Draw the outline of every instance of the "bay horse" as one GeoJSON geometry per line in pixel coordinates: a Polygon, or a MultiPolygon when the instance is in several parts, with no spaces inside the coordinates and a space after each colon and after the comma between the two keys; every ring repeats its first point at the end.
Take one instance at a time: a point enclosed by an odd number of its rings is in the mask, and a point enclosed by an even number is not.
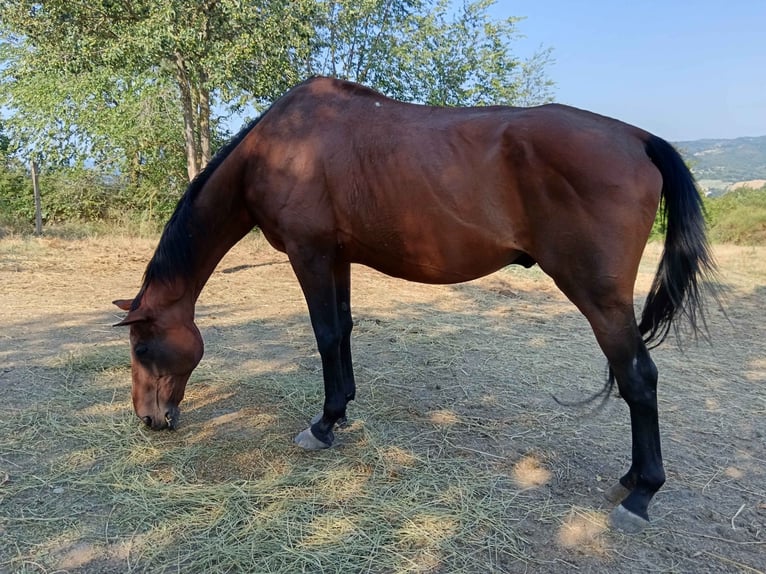
{"type": "Polygon", "coordinates": [[[606,393],[615,382],[629,408],[632,433],[632,465],[607,496],[617,505],[610,516],[614,527],[635,532],[648,524],[648,504],[665,480],[661,451],[656,390],[658,373],[647,349],[662,342],[679,317],[686,316],[695,332],[703,329],[702,286],[715,267],[706,238],[701,199],[691,175],[678,152],[668,142],[627,123],[567,106],[446,108],[396,102],[364,86],[319,76],[295,86],[231,140],[190,184],[165,227],[135,299],[114,301],[127,314],[118,325],[129,325],[134,412],[152,429],[175,428],[187,381],[203,355],[203,340],[194,322],[195,301],[224,254],[256,225],[273,247],[286,254],[304,293],[323,368],[324,400],[322,413],[294,439],[305,450],[331,447],[335,423],[345,420],[347,403],[356,397],[351,348],[350,264],[358,263],[406,280],[436,284],[449,284],[473,280],[512,264],[539,265],[588,320],[610,367],[606,393]],[[639,322],[634,313],[633,291],[640,260],[660,204],[667,228],[663,253],[639,322]]]}

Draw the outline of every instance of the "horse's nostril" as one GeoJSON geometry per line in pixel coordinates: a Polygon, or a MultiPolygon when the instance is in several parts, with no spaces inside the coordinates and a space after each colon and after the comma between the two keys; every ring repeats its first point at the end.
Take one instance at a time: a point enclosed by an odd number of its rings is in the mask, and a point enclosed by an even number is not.
{"type": "Polygon", "coordinates": [[[142,418],[142,422],[143,421],[145,425],[151,427],[152,424],[152,420],[150,416],[145,416],[143,417],[142,418]]]}

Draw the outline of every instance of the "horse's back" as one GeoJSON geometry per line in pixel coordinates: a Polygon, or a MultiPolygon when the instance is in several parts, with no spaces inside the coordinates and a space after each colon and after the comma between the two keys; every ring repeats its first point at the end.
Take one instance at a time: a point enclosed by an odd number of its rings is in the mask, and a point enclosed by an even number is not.
{"type": "MultiPolygon", "coordinates": [[[[318,77],[298,86],[273,106],[262,122],[263,150],[274,180],[269,192],[277,196],[288,194],[295,207],[290,213],[280,206],[282,216],[294,219],[279,226],[332,237],[350,259],[376,267],[389,274],[430,282],[462,281],[489,273],[525,255],[537,261],[552,259],[552,250],[565,251],[600,242],[599,235],[616,235],[630,217],[637,218],[647,236],[659,199],[661,181],[644,150],[647,133],[622,122],[578,109],[555,104],[529,108],[495,106],[483,108],[445,108],[402,103],[355,84],[318,77]]],[[[274,203],[283,207],[287,195],[274,203]]]]}

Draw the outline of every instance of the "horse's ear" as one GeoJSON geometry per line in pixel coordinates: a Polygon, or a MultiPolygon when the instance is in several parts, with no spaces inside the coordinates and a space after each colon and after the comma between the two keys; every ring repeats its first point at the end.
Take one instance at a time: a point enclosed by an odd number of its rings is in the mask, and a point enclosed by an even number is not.
{"type": "Polygon", "coordinates": [[[119,308],[124,311],[130,311],[133,303],[133,299],[119,299],[112,302],[119,308]]]}
{"type": "Polygon", "coordinates": [[[133,300],[116,300],[112,302],[121,309],[129,312],[124,319],[112,326],[126,326],[143,321],[149,320],[145,311],[140,308],[132,309],[133,300]]]}

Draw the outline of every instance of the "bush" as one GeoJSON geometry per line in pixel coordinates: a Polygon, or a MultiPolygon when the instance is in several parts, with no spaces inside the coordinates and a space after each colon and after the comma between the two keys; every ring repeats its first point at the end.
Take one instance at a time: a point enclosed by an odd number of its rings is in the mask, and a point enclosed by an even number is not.
{"type": "MultiPolygon", "coordinates": [[[[739,245],[766,245],[766,187],[759,190],[743,189],[733,191],[717,197],[705,197],[703,200],[710,241],[716,243],[731,243],[739,245]]],[[[651,232],[650,240],[663,241],[666,227],[664,222],[658,212],[651,232]]]]}
{"type": "MultiPolygon", "coordinates": [[[[45,222],[58,222],[70,220],[80,220],[89,221],[101,218],[106,211],[111,191],[106,183],[95,174],[87,170],[68,169],[49,173],[41,173],[38,178],[42,197],[42,215],[45,222]]],[[[30,223],[34,221],[35,211],[31,174],[17,166],[15,169],[7,169],[0,181],[0,206],[4,219],[30,223]]]]}
{"type": "Polygon", "coordinates": [[[759,190],[741,189],[730,192],[715,198],[706,198],[705,204],[707,209],[708,220],[711,242],[732,243],[740,245],[753,245],[766,244],[766,187],[759,190]]]}
{"type": "MultiPolygon", "coordinates": [[[[182,191],[170,185],[161,191],[150,185],[136,186],[126,185],[124,179],[116,176],[105,176],[96,170],[83,168],[61,168],[54,171],[44,172],[38,175],[42,199],[42,216],[45,224],[80,223],[130,219],[134,220],[165,221],[173,211],[182,191]]],[[[0,166],[0,220],[3,225],[16,229],[22,229],[34,223],[35,211],[30,171],[19,165],[6,163],[5,170],[0,166]]]]}

